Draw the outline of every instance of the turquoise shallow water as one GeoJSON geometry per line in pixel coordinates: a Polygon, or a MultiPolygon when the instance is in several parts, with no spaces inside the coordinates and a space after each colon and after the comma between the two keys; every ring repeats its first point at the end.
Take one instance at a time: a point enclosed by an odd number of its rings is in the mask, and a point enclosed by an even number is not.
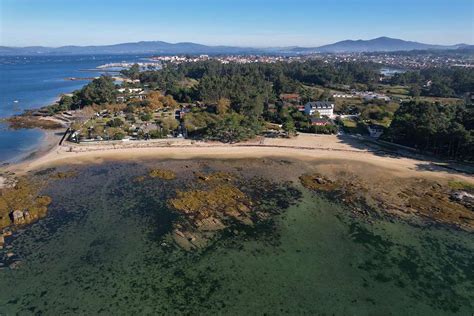
{"type": "Polygon", "coordinates": [[[293,180],[309,166],[288,163],[268,159],[264,161],[180,161],[107,164],[80,168],[78,177],[51,182],[45,192],[54,198],[49,217],[24,230],[8,242],[23,264],[19,270],[0,269],[0,314],[120,314],[197,314],[265,314],[406,315],[470,315],[474,307],[474,238],[471,234],[437,227],[423,228],[396,221],[379,220],[371,224],[353,217],[342,205],[307,191],[294,182],[293,186],[302,193],[299,202],[276,215],[272,224],[251,229],[237,229],[237,234],[222,237],[207,249],[190,253],[173,247],[166,236],[175,217],[166,207],[166,199],[173,196],[175,191],[191,185],[192,171],[230,170],[246,177],[257,175],[272,179],[275,189],[282,180],[293,180]],[[178,180],[169,182],[154,179],[138,184],[132,181],[133,177],[144,174],[152,166],[170,168],[178,172],[178,180]],[[278,166],[282,169],[276,176],[274,171],[278,166]]]}

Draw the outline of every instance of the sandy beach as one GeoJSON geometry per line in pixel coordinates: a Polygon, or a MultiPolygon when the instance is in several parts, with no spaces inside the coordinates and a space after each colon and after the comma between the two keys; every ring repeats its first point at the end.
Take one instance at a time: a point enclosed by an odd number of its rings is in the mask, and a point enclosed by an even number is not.
{"type": "Polygon", "coordinates": [[[66,143],[61,146],[57,145],[44,152],[35,154],[34,158],[12,165],[3,167],[4,170],[20,174],[39,169],[65,164],[82,164],[101,163],[105,161],[143,159],[175,159],[208,158],[228,159],[272,157],[287,158],[309,161],[314,160],[328,160],[347,161],[348,165],[352,161],[368,163],[386,170],[400,177],[410,177],[421,176],[435,178],[457,179],[474,183],[474,177],[469,172],[461,172],[463,168],[453,168],[448,165],[426,160],[404,157],[367,144],[349,136],[337,136],[302,134],[291,139],[273,138],[261,138],[246,142],[235,144],[227,144],[212,142],[203,142],[181,139],[167,139],[138,142],[134,141],[87,144],[78,144],[66,143]]]}

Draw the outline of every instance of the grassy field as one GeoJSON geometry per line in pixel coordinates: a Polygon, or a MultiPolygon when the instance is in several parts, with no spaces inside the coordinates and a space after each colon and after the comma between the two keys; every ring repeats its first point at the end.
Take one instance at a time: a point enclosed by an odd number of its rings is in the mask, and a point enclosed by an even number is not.
{"type": "Polygon", "coordinates": [[[349,119],[345,118],[347,119],[342,119],[342,122],[344,126],[344,128],[356,128],[357,126],[357,122],[351,119],[349,119]]]}
{"type": "Polygon", "coordinates": [[[466,182],[456,181],[450,181],[448,184],[451,189],[460,190],[465,190],[474,191],[474,185],[466,182]]]}
{"type": "Polygon", "coordinates": [[[362,104],[363,106],[363,100],[360,98],[335,98],[335,111],[338,112],[344,106],[349,106],[360,107],[362,104]]]}
{"type": "Polygon", "coordinates": [[[405,86],[397,86],[383,85],[379,85],[377,91],[378,92],[391,95],[397,95],[402,96],[404,97],[409,95],[409,88],[405,86]]]}
{"type": "Polygon", "coordinates": [[[387,128],[389,127],[392,121],[390,118],[385,118],[382,120],[371,120],[371,123],[374,124],[383,126],[387,128]]]}
{"type": "Polygon", "coordinates": [[[430,97],[422,96],[418,98],[416,100],[430,102],[435,103],[433,102],[438,102],[442,104],[454,105],[455,104],[463,104],[464,101],[462,99],[456,98],[450,98],[434,97],[430,97]]]}
{"type": "Polygon", "coordinates": [[[352,119],[346,118],[347,119],[342,119],[343,129],[346,133],[355,134],[361,134],[363,135],[368,134],[367,128],[365,123],[363,122],[357,121],[352,119]]]}

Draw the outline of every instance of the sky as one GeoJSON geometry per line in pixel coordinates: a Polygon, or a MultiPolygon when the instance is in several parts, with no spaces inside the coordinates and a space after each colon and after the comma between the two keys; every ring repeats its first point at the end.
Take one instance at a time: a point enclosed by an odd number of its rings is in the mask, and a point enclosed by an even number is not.
{"type": "Polygon", "coordinates": [[[193,42],[210,45],[225,45],[263,47],[290,46],[317,46],[347,39],[368,39],[384,36],[435,44],[474,43],[474,0],[468,0],[260,0],[48,0],[0,0],[0,46],[29,46],[98,45],[128,42],[160,40],[170,42],[193,42]]]}

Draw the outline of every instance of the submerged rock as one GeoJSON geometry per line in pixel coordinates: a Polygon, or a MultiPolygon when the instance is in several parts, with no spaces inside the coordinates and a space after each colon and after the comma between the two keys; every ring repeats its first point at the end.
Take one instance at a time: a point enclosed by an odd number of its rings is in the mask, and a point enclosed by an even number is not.
{"type": "Polygon", "coordinates": [[[164,180],[173,180],[176,178],[176,174],[172,171],[171,170],[159,169],[153,169],[149,172],[149,176],[152,178],[158,178],[164,180]]]}
{"type": "Polygon", "coordinates": [[[12,263],[9,266],[10,269],[15,270],[13,269],[18,269],[20,266],[22,262],[20,261],[16,261],[12,263]]]}
{"type": "Polygon", "coordinates": [[[51,179],[62,179],[73,178],[78,176],[78,172],[73,170],[72,171],[62,172],[58,172],[50,176],[51,179]]]}

